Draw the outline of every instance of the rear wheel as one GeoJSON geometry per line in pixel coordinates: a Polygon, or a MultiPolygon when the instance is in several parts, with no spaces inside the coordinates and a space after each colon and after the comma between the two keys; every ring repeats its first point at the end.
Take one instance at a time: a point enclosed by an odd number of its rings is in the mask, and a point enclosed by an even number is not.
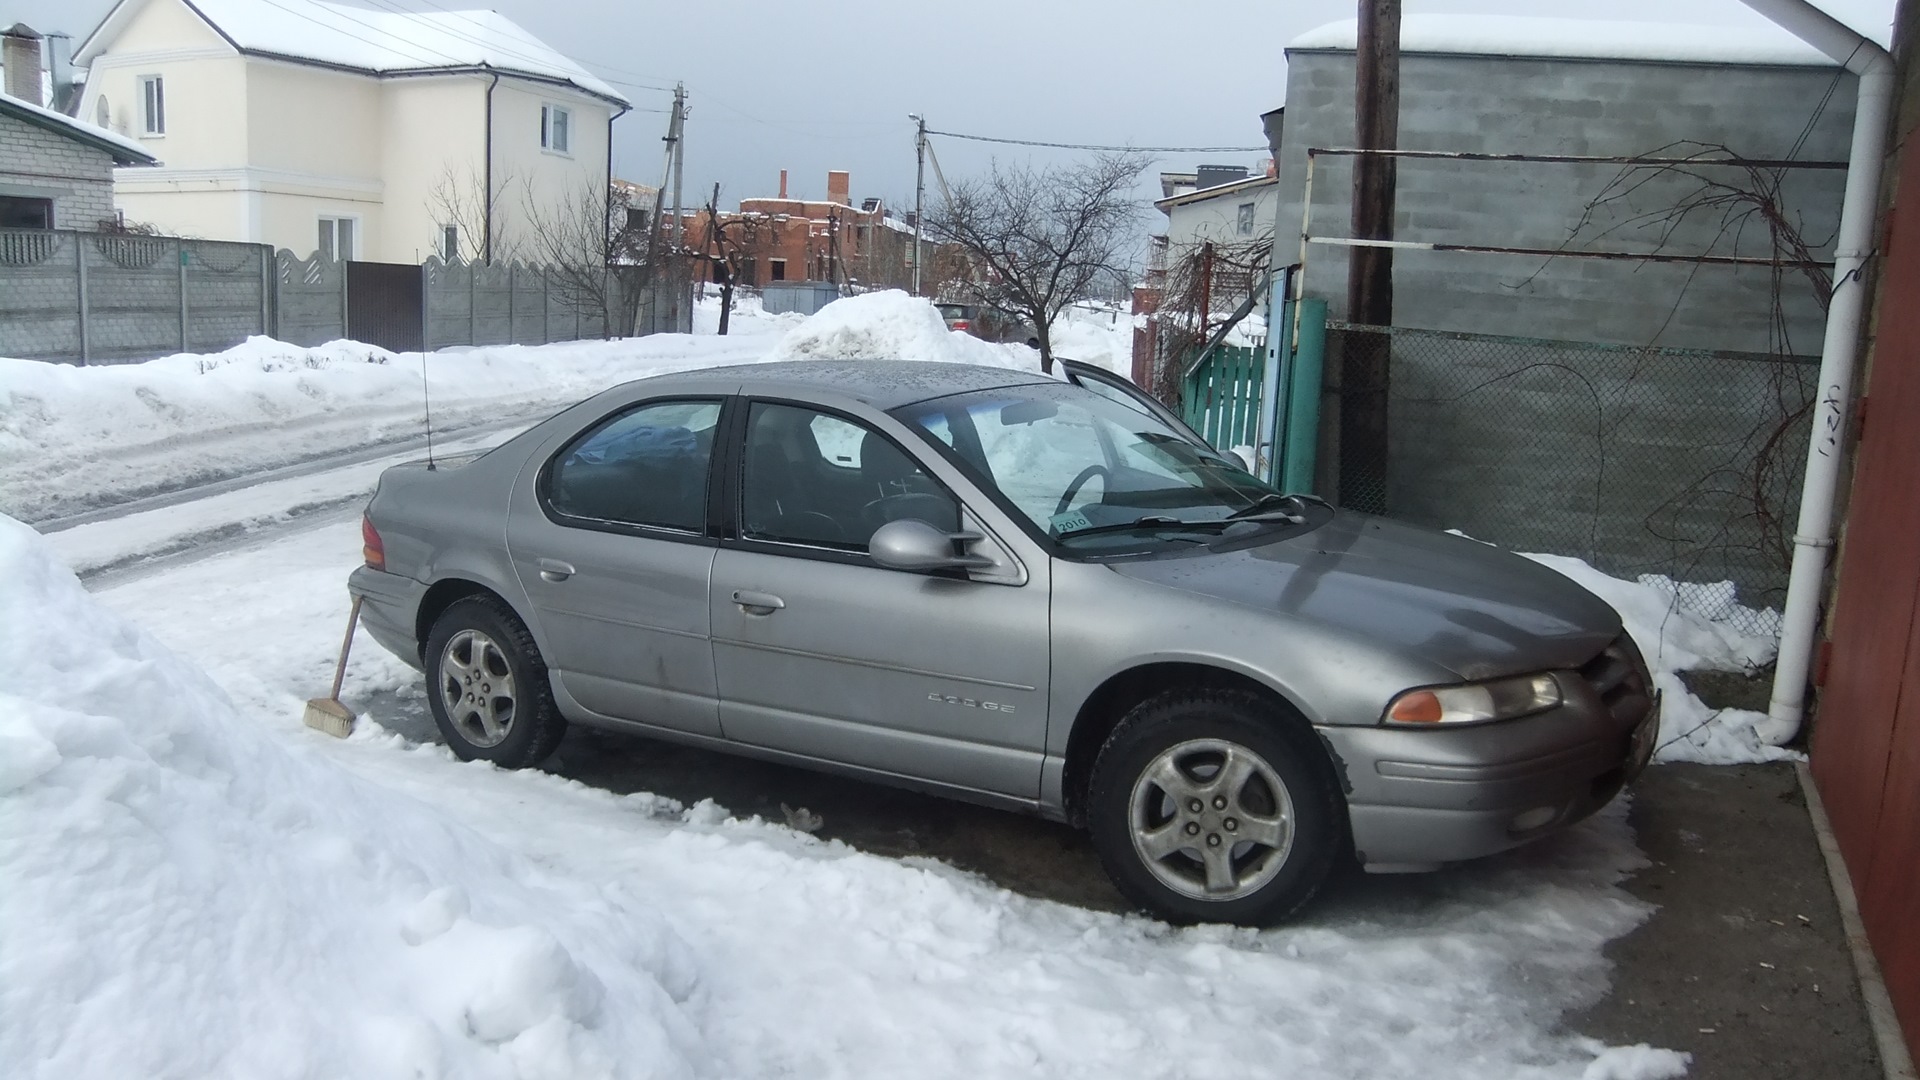
{"type": "Polygon", "coordinates": [[[542,762],[557,747],[566,725],[553,700],[546,667],[524,623],[499,601],[484,597],[473,597],[455,602],[435,621],[425,647],[430,708],[447,745],[463,760],[487,760],[506,768],[521,768],[542,762]]]}
{"type": "Polygon", "coordinates": [[[1267,925],[1292,915],[1313,898],[1327,878],[1346,839],[1344,807],[1324,752],[1306,724],[1250,692],[1182,689],[1155,696],[1133,709],[1112,732],[1096,760],[1088,808],[1093,840],[1107,872],[1130,901],[1171,921],[1267,925]]]}

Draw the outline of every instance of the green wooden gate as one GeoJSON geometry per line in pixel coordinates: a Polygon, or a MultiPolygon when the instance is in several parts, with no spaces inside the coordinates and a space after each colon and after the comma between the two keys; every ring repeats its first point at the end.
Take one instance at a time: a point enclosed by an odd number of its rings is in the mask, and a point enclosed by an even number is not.
{"type": "MultiPolygon", "coordinates": [[[[1188,372],[1182,382],[1181,402],[1183,419],[1212,445],[1223,450],[1253,445],[1258,437],[1260,397],[1265,366],[1265,349],[1220,346],[1203,363],[1188,372]]],[[[1183,369],[1192,363],[1191,353],[1182,363],[1183,369]]]]}

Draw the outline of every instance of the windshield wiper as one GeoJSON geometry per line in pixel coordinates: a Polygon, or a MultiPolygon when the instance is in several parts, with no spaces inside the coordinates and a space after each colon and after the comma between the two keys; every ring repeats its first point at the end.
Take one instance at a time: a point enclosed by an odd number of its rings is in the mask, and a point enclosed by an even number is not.
{"type": "Polygon", "coordinates": [[[1165,515],[1144,515],[1131,521],[1092,526],[1068,531],[1057,535],[1056,540],[1107,533],[1152,530],[1175,530],[1220,531],[1237,522],[1227,519],[1188,520],[1165,515]]]}
{"type": "Polygon", "coordinates": [[[1229,515],[1226,520],[1234,521],[1251,520],[1286,520],[1294,524],[1305,523],[1304,515],[1288,512],[1275,512],[1268,509],[1281,504],[1294,504],[1304,510],[1306,501],[1318,502],[1324,505],[1330,505],[1314,496],[1295,494],[1265,494],[1250,505],[1229,515]]]}

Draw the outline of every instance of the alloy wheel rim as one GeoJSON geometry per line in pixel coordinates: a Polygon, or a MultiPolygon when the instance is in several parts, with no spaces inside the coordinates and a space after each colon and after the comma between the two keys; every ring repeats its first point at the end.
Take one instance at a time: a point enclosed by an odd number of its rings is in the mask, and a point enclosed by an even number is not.
{"type": "Polygon", "coordinates": [[[1294,813],[1289,791],[1269,762],[1247,747],[1227,740],[1197,739],[1180,742],[1159,754],[1138,774],[1129,801],[1129,828],[1135,852],[1157,881],[1185,897],[1216,902],[1236,900],[1252,894],[1271,882],[1285,864],[1294,842],[1294,813]]]}
{"type": "Polygon", "coordinates": [[[450,723],[462,738],[478,748],[496,747],[510,735],[517,713],[517,697],[513,674],[504,651],[488,634],[469,628],[454,635],[443,650],[440,666],[440,697],[450,723]]]}

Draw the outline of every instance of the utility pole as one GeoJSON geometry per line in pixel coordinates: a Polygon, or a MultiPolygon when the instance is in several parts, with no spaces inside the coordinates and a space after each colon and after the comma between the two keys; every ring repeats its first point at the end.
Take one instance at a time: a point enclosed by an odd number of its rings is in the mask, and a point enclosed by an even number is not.
{"type": "Polygon", "coordinates": [[[910,113],[908,117],[916,122],[916,176],[914,226],[914,253],[912,283],[912,291],[915,296],[922,295],[923,231],[923,207],[926,140],[926,123],[923,116],[910,113]]]}
{"type": "Polygon", "coordinates": [[[685,90],[683,82],[677,82],[674,94],[671,141],[672,159],[672,246],[676,257],[683,246],[682,211],[682,178],[684,159],[685,90]]]}
{"type": "MultiPolygon", "coordinates": [[[[1339,425],[1339,504],[1374,512],[1386,512],[1386,466],[1391,338],[1381,334],[1358,336],[1351,341],[1342,365],[1343,400],[1339,425]]],[[[1358,0],[1358,35],[1356,45],[1355,147],[1364,150],[1397,150],[1399,112],[1401,0],[1358,0]]],[[[1397,160],[1387,155],[1363,154],[1355,157],[1351,233],[1357,239],[1392,240],[1396,200],[1397,160]]],[[[1348,322],[1371,326],[1391,327],[1393,316],[1393,254],[1390,248],[1349,248],[1348,322]]]]}

